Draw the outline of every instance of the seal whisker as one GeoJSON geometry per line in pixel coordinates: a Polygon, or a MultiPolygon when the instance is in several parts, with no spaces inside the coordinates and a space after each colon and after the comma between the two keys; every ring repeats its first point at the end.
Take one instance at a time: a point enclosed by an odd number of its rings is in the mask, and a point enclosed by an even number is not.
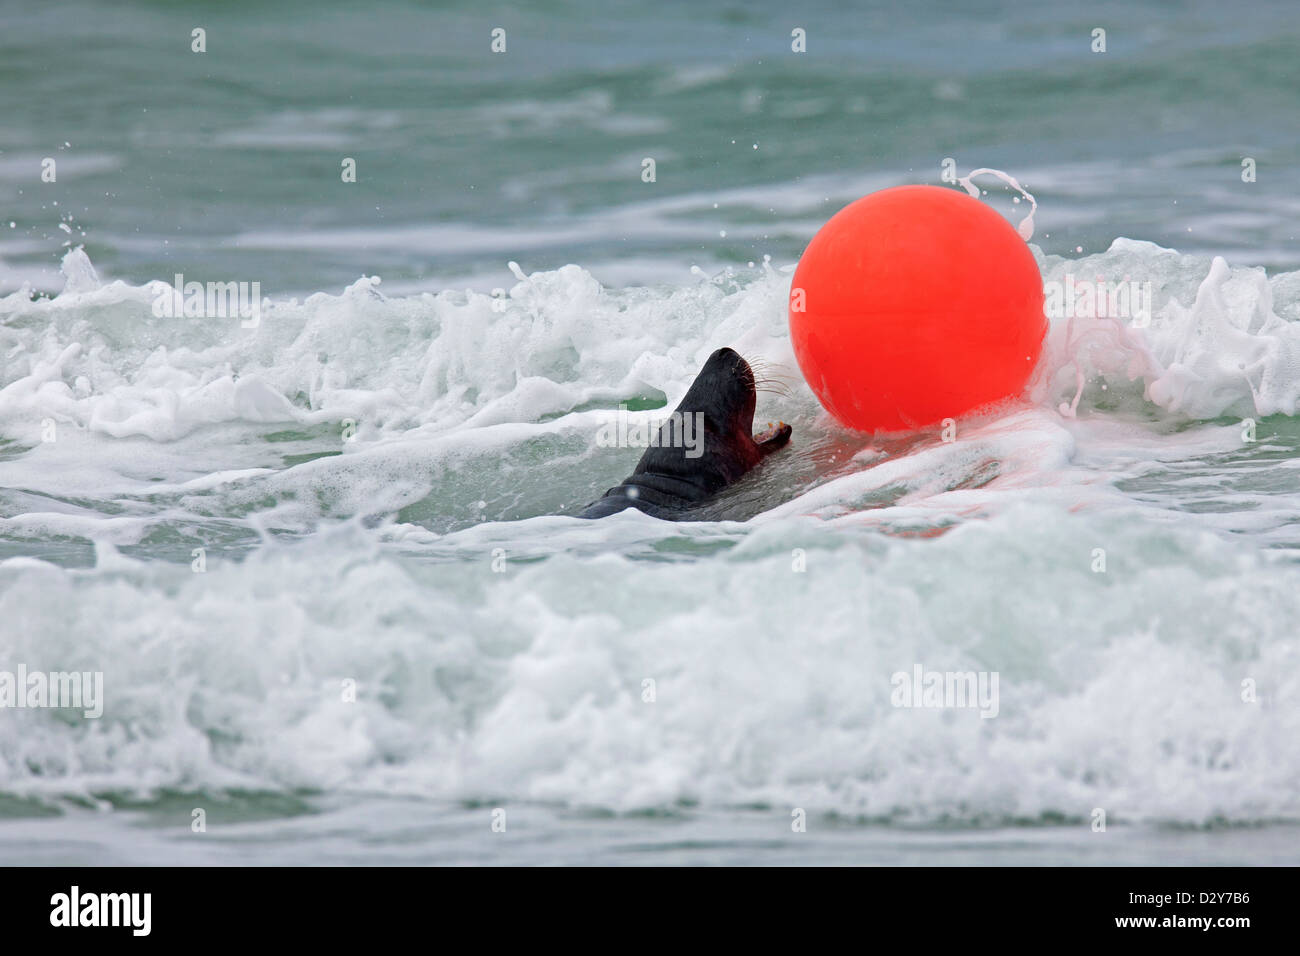
{"type": "Polygon", "coordinates": [[[754,373],[760,377],[788,377],[790,374],[784,365],[776,363],[770,363],[761,359],[757,359],[749,364],[754,373]]]}
{"type": "Polygon", "coordinates": [[[785,374],[768,372],[764,374],[756,376],[754,383],[755,390],[788,397],[792,396],[793,392],[792,383],[785,374]]]}

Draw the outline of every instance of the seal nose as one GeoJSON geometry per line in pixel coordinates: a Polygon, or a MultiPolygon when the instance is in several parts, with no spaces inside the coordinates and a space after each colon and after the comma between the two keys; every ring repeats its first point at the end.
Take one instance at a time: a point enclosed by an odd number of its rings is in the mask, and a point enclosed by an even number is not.
{"type": "Polygon", "coordinates": [[[736,351],[728,347],[723,347],[713,352],[704,368],[714,374],[727,376],[733,380],[744,382],[752,380],[753,374],[748,362],[736,351]]]}

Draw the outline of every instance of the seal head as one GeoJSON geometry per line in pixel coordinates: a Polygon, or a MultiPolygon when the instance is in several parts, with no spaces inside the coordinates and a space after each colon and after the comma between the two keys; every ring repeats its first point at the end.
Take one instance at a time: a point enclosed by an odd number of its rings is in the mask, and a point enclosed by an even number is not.
{"type": "Polygon", "coordinates": [[[632,507],[660,518],[679,520],[689,517],[688,511],[745,475],[769,454],[787,445],[793,429],[782,422],[755,436],[752,432],[756,398],[755,374],[748,362],[731,348],[721,348],[711,355],[672,415],[661,425],[655,445],[647,449],[631,476],[581,512],[578,517],[597,518],[632,507]]]}

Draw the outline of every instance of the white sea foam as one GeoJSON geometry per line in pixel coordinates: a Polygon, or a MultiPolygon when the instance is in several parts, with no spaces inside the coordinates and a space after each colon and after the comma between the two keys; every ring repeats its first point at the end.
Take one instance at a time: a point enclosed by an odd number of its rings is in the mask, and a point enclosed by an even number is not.
{"type": "Polygon", "coordinates": [[[111,571],[75,573],[18,560],[0,565],[9,654],[33,667],[104,669],[107,706],[99,722],[72,725],[44,711],[12,712],[0,737],[0,788],[27,795],[231,787],[357,789],[471,800],[495,795],[622,809],[696,801],[708,804],[769,803],[913,820],[1065,816],[1083,818],[1100,805],[1115,819],[1252,820],[1300,816],[1300,767],[1294,751],[1300,648],[1293,625],[1300,610],[1294,572],[1202,533],[1144,527],[1116,513],[1103,521],[1060,520],[1058,509],[1025,506],[927,541],[824,534],[806,521],[768,522],[726,556],[701,562],[647,564],[612,553],[585,558],[562,554],[492,575],[487,562],[403,567],[357,528],[322,533],[306,545],[264,548],[242,563],[215,563],[201,576],[182,566],[118,562],[111,571]],[[1000,717],[891,708],[889,675],[918,661],[933,669],[999,671],[1000,717]],[[1107,575],[1089,572],[1089,551],[1101,543],[1111,552],[1107,575]],[[791,572],[792,548],[809,550],[807,573],[791,572]],[[1260,702],[1243,704],[1241,681],[1256,680],[1260,702]],[[357,681],[358,701],[342,701],[343,680],[357,681]],[[655,680],[655,701],[642,699],[645,680],[655,680]]]}
{"type": "Polygon", "coordinates": [[[387,297],[376,281],[267,307],[256,330],[232,320],[153,318],[154,287],[100,282],[80,250],[66,257],[67,290],[47,301],[16,293],[0,300],[0,502],[0,594],[4,657],[34,669],[104,671],[104,717],[84,723],[50,711],[14,711],[0,719],[0,793],[39,797],[218,788],[356,790],[462,799],[528,799],[609,808],[771,803],[909,821],[1070,817],[1179,821],[1300,819],[1298,578],[1293,449],[1300,280],[1121,240],[1100,256],[1042,260],[1045,278],[1093,273],[1153,281],[1155,316],[1146,330],[1108,319],[1055,320],[1028,401],[959,424],[957,441],[870,439],[834,429],[797,375],[784,323],[789,271],[766,266],[666,289],[605,289],[578,266],[519,277],[503,298],[465,291],[387,297]],[[757,519],[668,525],[635,512],[592,523],[552,515],[582,504],[624,475],[636,455],[594,442],[603,413],[625,400],[674,405],[709,352],[725,344],[787,373],[791,396],[760,395],[759,415],[793,422],[796,442],[751,488],[757,519]],[[890,707],[890,674],[924,668],[1000,672],[999,717],[890,707]],[[1244,417],[1258,420],[1259,442],[1242,444],[1244,417]],[[356,680],[357,702],[342,700],[343,680],[356,680]],[[191,570],[193,548],[205,550],[205,572],[191,570]]]}

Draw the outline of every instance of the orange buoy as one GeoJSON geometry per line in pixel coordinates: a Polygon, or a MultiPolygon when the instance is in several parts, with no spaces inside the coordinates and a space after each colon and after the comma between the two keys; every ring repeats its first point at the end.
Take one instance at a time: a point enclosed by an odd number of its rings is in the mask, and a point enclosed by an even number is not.
{"type": "Polygon", "coordinates": [[[932,186],[901,186],[880,191],[855,201],[834,215],[813,238],[797,265],[792,282],[789,317],[792,345],[802,373],[824,407],[845,426],[864,431],[899,431],[932,425],[1021,393],[1039,357],[1047,325],[1041,274],[1029,247],[1009,222],[982,202],[956,190],[932,186]]]}

